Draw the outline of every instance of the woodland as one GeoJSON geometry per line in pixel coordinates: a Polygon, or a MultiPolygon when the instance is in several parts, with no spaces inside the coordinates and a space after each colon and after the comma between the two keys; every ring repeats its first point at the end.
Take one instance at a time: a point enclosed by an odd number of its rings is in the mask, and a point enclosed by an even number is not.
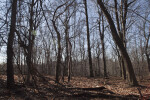
{"type": "Polygon", "coordinates": [[[150,100],[150,0],[1,0],[0,3],[0,100],[113,100],[150,100]]]}

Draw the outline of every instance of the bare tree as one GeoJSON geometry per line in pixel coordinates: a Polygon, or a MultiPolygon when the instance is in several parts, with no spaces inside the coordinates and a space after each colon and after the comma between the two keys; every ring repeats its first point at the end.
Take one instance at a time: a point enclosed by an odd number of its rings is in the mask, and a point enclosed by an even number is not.
{"type": "MultiPolygon", "coordinates": [[[[60,67],[62,55],[62,51],[61,40],[61,35],[60,31],[59,31],[57,26],[56,25],[56,21],[58,21],[58,18],[67,10],[69,6],[71,6],[74,1],[72,1],[72,2],[68,4],[68,2],[66,2],[56,8],[53,16],[52,23],[54,28],[57,35],[57,49],[58,47],[57,54],[57,58],[56,73],[56,83],[59,83],[59,78],[61,70],[60,67]],[[57,11],[64,6],[66,5],[65,9],[61,13],[57,15],[57,11]]],[[[70,80],[70,64],[69,59],[70,59],[69,55],[67,55],[68,57],[67,59],[68,65],[69,74],[68,72],[69,77],[68,75],[68,80],[70,80]]],[[[68,20],[65,22],[66,31],[65,29],[66,37],[67,39],[68,37],[68,33],[69,27],[67,26],[68,22],[66,22],[70,20],[66,19],[68,20]]],[[[66,47],[67,51],[67,54],[70,54],[68,50],[70,45],[68,41],[68,38],[67,40],[67,49],[66,47]]],[[[62,22],[61,18],[60,19],[62,22]]],[[[63,21],[62,23],[64,23],[63,21]]]]}
{"type": "MultiPolygon", "coordinates": [[[[41,21],[42,17],[42,16],[40,11],[38,11],[39,9],[39,2],[40,4],[39,0],[38,2],[34,0],[33,0],[28,3],[27,4],[29,8],[28,11],[29,9],[29,13],[25,13],[29,16],[28,22],[27,24],[23,23],[24,25],[24,27],[18,28],[18,31],[16,28],[16,33],[18,37],[18,42],[20,46],[21,47],[23,48],[25,57],[26,57],[26,61],[28,68],[28,73],[26,82],[29,83],[31,83],[32,80],[34,75],[38,75],[36,74],[38,73],[36,68],[33,65],[33,53],[34,43],[36,35],[36,31],[41,21]]],[[[27,9],[22,9],[25,10],[27,9]]]]}
{"type": "MultiPolygon", "coordinates": [[[[124,1],[126,2],[124,2],[121,0],[121,3],[120,14],[118,14],[118,5],[117,7],[118,3],[117,0],[114,0],[115,4],[115,13],[117,25],[117,30],[119,34],[119,36],[123,42],[125,49],[126,47],[126,26],[127,12],[128,9],[127,0],[124,1]],[[122,20],[119,20],[120,19],[122,20]]],[[[123,58],[121,55],[119,58],[121,69],[123,79],[126,79],[126,72],[123,58]]]]}
{"type": "Polygon", "coordinates": [[[128,73],[128,80],[130,85],[132,85],[137,86],[138,84],[138,83],[135,76],[132,64],[129,56],[126,50],[122,40],[121,39],[118,35],[117,29],[116,28],[114,24],[114,22],[111,16],[108,12],[102,1],[103,0],[97,0],[97,4],[98,3],[106,18],[110,26],[112,36],[115,42],[119,48],[120,51],[122,56],[123,56],[124,61],[125,63],[126,69],[128,73]]]}
{"type": "Polygon", "coordinates": [[[104,18],[103,14],[100,13],[100,10],[99,13],[99,23],[98,21],[99,25],[99,31],[100,37],[102,48],[103,59],[104,71],[104,77],[107,78],[108,77],[107,72],[106,58],[105,53],[105,48],[104,35],[105,37],[104,33],[105,29],[104,22],[104,18]]]}
{"type": "MultiPolygon", "coordinates": [[[[66,63],[68,70],[68,83],[70,81],[71,77],[71,50],[72,46],[70,41],[69,38],[69,21],[70,17],[68,20],[69,15],[67,13],[66,17],[65,26],[65,32],[66,46],[66,62],[68,63],[66,63]],[[67,16],[68,16],[68,17],[67,18],[67,16]]],[[[69,9],[68,12],[69,14],[69,9]]]]}
{"type": "Polygon", "coordinates": [[[86,20],[87,34],[87,39],[88,53],[89,64],[90,72],[90,77],[94,77],[92,65],[92,61],[91,52],[90,42],[90,38],[89,25],[88,16],[87,5],[87,1],[85,0],[84,1],[85,10],[86,20]]]}
{"type": "Polygon", "coordinates": [[[56,83],[59,83],[60,70],[61,58],[62,58],[61,51],[61,38],[60,33],[57,28],[56,25],[56,20],[54,20],[54,16],[52,22],[55,30],[57,34],[57,47],[58,45],[57,49],[58,47],[57,58],[56,72],[56,83]]]}
{"type": "MultiPolygon", "coordinates": [[[[150,25],[148,26],[149,28],[147,28],[147,21],[145,20],[144,19],[142,27],[140,26],[139,25],[139,29],[141,29],[145,40],[145,53],[147,61],[148,69],[150,73],[150,52],[149,48],[150,34],[150,25]],[[145,30],[149,29],[148,30],[148,31],[145,30]]],[[[145,19],[147,19],[149,15],[149,14],[148,12],[145,16],[145,19]]]]}
{"type": "Polygon", "coordinates": [[[8,36],[7,51],[7,88],[9,89],[13,88],[14,82],[14,76],[13,61],[13,55],[14,57],[13,48],[14,38],[15,34],[16,22],[17,6],[17,0],[13,0],[12,3],[11,19],[10,32],[8,36]]]}
{"type": "Polygon", "coordinates": [[[100,47],[100,43],[97,39],[96,51],[95,49],[96,53],[97,64],[98,70],[98,74],[100,77],[101,73],[101,69],[100,65],[101,67],[100,62],[100,57],[101,51],[100,47]]]}

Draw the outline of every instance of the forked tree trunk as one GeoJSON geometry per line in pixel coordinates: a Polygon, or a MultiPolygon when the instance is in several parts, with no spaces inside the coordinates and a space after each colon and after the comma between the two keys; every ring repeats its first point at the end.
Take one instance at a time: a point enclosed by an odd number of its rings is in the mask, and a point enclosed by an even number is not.
{"type": "MultiPolygon", "coordinates": [[[[69,20],[68,20],[69,9],[67,10],[67,12],[66,12],[66,19],[65,19],[65,39],[66,39],[66,64],[68,69],[68,82],[70,82],[71,79],[71,43],[69,39],[69,20]]],[[[65,69],[64,70],[65,70],[65,69]]],[[[65,71],[64,71],[65,72],[65,71]]]]}
{"type": "Polygon", "coordinates": [[[128,75],[127,73],[128,77],[128,80],[130,85],[137,86],[138,84],[138,83],[135,76],[132,64],[128,54],[125,47],[124,46],[123,42],[120,38],[117,32],[116,28],[112,19],[106,8],[103,3],[102,0],[97,0],[97,4],[98,3],[106,18],[110,26],[112,36],[120,51],[122,56],[123,56],[124,61],[126,68],[128,75]]]}
{"type": "Polygon", "coordinates": [[[104,36],[106,36],[104,35],[104,19],[103,19],[103,14],[100,14],[100,12],[99,12],[99,20],[101,20],[99,21],[99,33],[100,33],[101,46],[102,45],[102,54],[103,54],[104,78],[107,78],[109,76],[107,74],[106,56],[105,56],[105,43],[104,43],[104,36]],[[102,24],[100,24],[102,22],[102,24]],[[100,22],[100,21],[102,21],[100,22]],[[101,29],[102,28],[102,29],[101,29]]]}
{"type": "Polygon", "coordinates": [[[13,0],[12,5],[11,19],[10,32],[8,36],[7,51],[7,88],[9,89],[13,88],[14,82],[14,76],[13,61],[13,55],[14,57],[13,52],[13,45],[15,32],[16,22],[16,18],[17,10],[16,12],[17,8],[17,0],[13,0]]]}
{"type": "MultiPolygon", "coordinates": [[[[121,10],[120,11],[121,15],[119,16],[118,15],[118,10],[117,3],[118,5],[117,0],[114,0],[115,4],[115,12],[117,25],[117,29],[119,34],[119,36],[123,42],[123,43],[126,49],[125,37],[126,33],[125,35],[126,31],[125,32],[126,28],[125,30],[126,23],[127,9],[128,6],[126,5],[127,3],[127,1],[124,2],[121,0],[121,10]],[[125,9],[123,9],[123,6],[125,6],[125,9]],[[119,21],[119,17],[120,17],[121,21],[119,21]],[[121,26],[120,24],[121,22],[121,26]]],[[[121,55],[120,58],[120,63],[122,64],[120,64],[122,75],[121,75],[123,79],[126,79],[126,71],[123,58],[121,54],[119,55],[121,55]]]]}

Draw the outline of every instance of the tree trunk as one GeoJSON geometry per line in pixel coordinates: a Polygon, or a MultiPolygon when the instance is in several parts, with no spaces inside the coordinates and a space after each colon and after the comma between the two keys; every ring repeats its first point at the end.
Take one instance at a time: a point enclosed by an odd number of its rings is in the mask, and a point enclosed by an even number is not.
{"type": "MultiPolygon", "coordinates": [[[[117,29],[119,34],[119,36],[123,42],[123,43],[126,49],[125,34],[126,36],[125,32],[126,34],[126,28],[125,30],[126,22],[127,10],[127,6],[126,3],[127,5],[127,0],[124,2],[121,0],[121,7],[120,14],[121,12],[120,19],[122,20],[120,21],[119,20],[118,11],[117,3],[118,5],[117,0],[114,0],[115,4],[115,12],[117,25],[117,29]],[[123,9],[123,8],[123,3],[125,7],[125,9],[123,9]],[[121,26],[120,23],[121,22],[121,26]]],[[[126,71],[123,58],[121,54],[120,58],[120,62],[121,64],[120,68],[121,66],[122,75],[123,79],[126,79],[126,71]]]]}
{"type": "Polygon", "coordinates": [[[56,72],[56,83],[59,83],[60,70],[61,58],[62,58],[61,51],[61,37],[59,32],[55,24],[55,21],[52,21],[54,29],[55,29],[57,36],[57,46],[58,50],[57,57],[56,72]]]}
{"type": "Polygon", "coordinates": [[[27,82],[27,84],[30,84],[31,82],[30,78],[31,80],[31,74],[34,74],[32,73],[33,69],[32,70],[33,65],[32,58],[33,44],[34,39],[32,38],[33,36],[32,31],[33,33],[33,17],[34,13],[33,10],[34,4],[34,0],[32,0],[31,8],[30,11],[31,9],[30,13],[29,26],[30,26],[29,33],[29,43],[27,49],[28,52],[26,56],[27,63],[28,69],[27,82]]]}
{"type": "Polygon", "coordinates": [[[95,57],[97,58],[97,63],[98,67],[97,65],[98,69],[98,75],[101,76],[101,72],[100,63],[100,57],[99,56],[95,57]]]}
{"type": "Polygon", "coordinates": [[[120,77],[122,77],[122,70],[121,63],[121,59],[122,58],[118,57],[119,61],[120,73],[120,77]]]}
{"type": "Polygon", "coordinates": [[[13,46],[14,38],[16,23],[16,18],[17,10],[16,12],[17,8],[17,0],[13,0],[12,4],[12,8],[11,19],[10,32],[8,36],[7,51],[7,88],[9,89],[13,88],[14,82],[14,76],[13,61],[13,55],[14,57],[13,52],[13,46]]]}
{"type": "Polygon", "coordinates": [[[69,42],[69,37],[68,40],[68,49],[69,53],[68,60],[68,82],[70,82],[71,78],[71,71],[72,63],[72,59],[71,55],[72,47],[70,40],[69,42]]]}
{"type": "Polygon", "coordinates": [[[85,10],[86,19],[87,33],[87,42],[88,50],[89,64],[90,73],[90,77],[94,77],[92,65],[92,61],[91,52],[90,41],[90,37],[89,26],[88,17],[87,4],[86,0],[84,0],[85,10]]]}
{"type": "Polygon", "coordinates": [[[98,3],[106,18],[110,26],[112,36],[115,42],[119,48],[120,51],[122,56],[123,56],[123,60],[124,60],[128,75],[128,80],[130,85],[132,85],[137,86],[138,84],[138,83],[135,76],[132,64],[128,54],[125,47],[124,46],[123,42],[118,35],[116,28],[112,19],[106,8],[103,3],[102,0],[97,0],[98,3]]]}
{"type": "Polygon", "coordinates": [[[147,62],[149,73],[150,71],[150,58],[148,54],[146,54],[147,62]]]}
{"type": "Polygon", "coordinates": [[[126,79],[126,72],[124,62],[123,58],[121,56],[121,65],[122,77],[125,81],[126,79]]]}
{"type": "Polygon", "coordinates": [[[59,83],[60,70],[61,57],[61,51],[60,38],[58,38],[58,50],[57,59],[56,72],[56,83],[59,83]]]}
{"type": "Polygon", "coordinates": [[[105,54],[105,50],[104,39],[101,39],[102,47],[103,60],[104,70],[104,77],[107,78],[108,77],[107,72],[106,65],[106,61],[105,57],[106,59],[105,54]]]}
{"type": "Polygon", "coordinates": [[[68,82],[70,82],[71,76],[71,44],[69,40],[69,28],[68,23],[69,25],[69,20],[66,20],[69,18],[67,16],[69,12],[69,9],[66,14],[65,25],[65,32],[66,46],[66,63],[68,70],[68,82]]]}
{"type": "MultiPolygon", "coordinates": [[[[149,46],[148,48],[149,44],[150,34],[150,26],[149,29],[149,33],[147,39],[145,35],[146,42],[145,47],[145,54],[147,59],[147,63],[149,72],[150,72],[150,58],[148,50],[149,46]]],[[[145,26],[144,25],[144,27],[145,27],[145,26]]],[[[145,33],[145,32],[144,31],[144,33],[145,33]]]]}
{"type": "Polygon", "coordinates": [[[104,73],[104,78],[107,78],[108,77],[107,72],[106,59],[105,53],[105,49],[104,36],[104,22],[103,15],[102,13],[101,15],[99,11],[99,28],[100,37],[102,48],[103,59],[104,73]],[[100,24],[102,21],[102,25],[100,24]],[[102,31],[101,29],[102,27],[102,31]],[[101,22],[100,23],[100,21],[101,21],[101,22]]]}
{"type": "Polygon", "coordinates": [[[26,58],[27,65],[28,67],[28,71],[26,83],[29,84],[31,83],[31,79],[30,81],[31,77],[31,68],[32,64],[30,55],[28,54],[26,58]]]}
{"type": "Polygon", "coordinates": [[[67,59],[67,57],[65,57],[65,65],[63,67],[63,73],[62,77],[63,83],[65,81],[66,71],[67,59]]]}
{"type": "Polygon", "coordinates": [[[69,56],[68,63],[68,82],[70,82],[71,78],[71,56],[69,56]]]}

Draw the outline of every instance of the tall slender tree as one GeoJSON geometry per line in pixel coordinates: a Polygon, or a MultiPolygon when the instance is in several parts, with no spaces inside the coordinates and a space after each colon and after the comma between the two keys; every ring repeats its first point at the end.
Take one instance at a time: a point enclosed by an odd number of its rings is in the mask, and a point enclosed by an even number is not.
{"type": "MultiPolygon", "coordinates": [[[[40,9],[39,7],[40,1],[31,0],[31,2],[30,0],[28,4],[29,9],[26,10],[30,13],[27,13],[28,18],[27,22],[29,23],[27,24],[21,23],[22,26],[22,24],[28,27],[30,29],[27,29],[23,31],[21,30],[22,31],[18,30],[15,30],[18,37],[18,42],[20,45],[20,47],[22,47],[24,51],[24,54],[26,58],[26,62],[28,67],[27,66],[28,70],[28,73],[26,82],[28,83],[28,84],[33,82],[30,82],[34,80],[32,80],[34,76],[35,79],[34,75],[38,75],[39,74],[37,69],[33,66],[33,53],[34,43],[36,36],[36,31],[39,26],[41,21],[40,19],[42,19],[41,13],[39,9],[40,9]]],[[[22,6],[24,5],[19,5],[22,6]]]]}
{"type": "Polygon", "coordinates": [[[105,16],[109,24],[111,32],[113,39],[117,45],[120,51],[122,56],[123,56],[123,59],[125,63],[126,68],[128,75],[128,80],[130,85],[132,85],[137,86],[138,84],[137,80],[136,79],[132,64],[130,58],[124,45],[123,42],[119,36],[113,20],[111,16],[104,5],[105,4],[101,1],[103,0],[97,0],[97,2],[105,16]]]}
{"type": "Polygon", "coordinates": [[[105,53],[105,49],[104,36],[105,36],[104,33],[105,29],[104,22],[104,17],[102,13],[101,15],[99,11],[99,29],[100,37],[102,48],[103,59],[104,71],[104,77],[107,78],[108,77],[107,72],[106,58],[105,53]],[[101,25],[101,23],[102,23],[102,24],[101,25]]]}
{"type": "MultiPolygon", "coordinates": [[[[125,39],[126,41],[125,37],[126,39],[126,20],[128,7],[127,4],[127,0],[125,0],[125,2],[122,1],[124,0],[121,0],[120,14],[118,14],[118,6],[117,8],[118,4],[117,0],[114,0],[115,6],[115,13],[117,25],[117,30],[119,34],[119,36],[123,42],[125,48],[126,48],[126,44],[125,39]]],[[[120,62],[121,67],[120,65],[122,74],[121,76],[124,78],[122,79],[126,79],[126,72],[123,58],[121,55],[119,60],[120,62]]]]}
{"type": "Polygon", "coordinates": [[[15,33],[16,21],[17,7],[17,0],[13,0],[12,3],[11,17],[11,21],[10,30],[8,37],[7,50],[7,88],[9,89],[13,88],[14,82],[14,76],[13,61],[13,53],[14,55],[13,50],[13,46],[15,33]]]}
{"type": "Polygon", "coordinates": [[[87,5],[87,1],[85,0],[84,1],[85,10],[86,20],[87,34],[87,39],[88,53],[89,63],[90,73],[90,77],[94,77],[92,65],[92,60],[91,53],[90,40],[90,35],[89,28],[88,15],[87,5]]]}

